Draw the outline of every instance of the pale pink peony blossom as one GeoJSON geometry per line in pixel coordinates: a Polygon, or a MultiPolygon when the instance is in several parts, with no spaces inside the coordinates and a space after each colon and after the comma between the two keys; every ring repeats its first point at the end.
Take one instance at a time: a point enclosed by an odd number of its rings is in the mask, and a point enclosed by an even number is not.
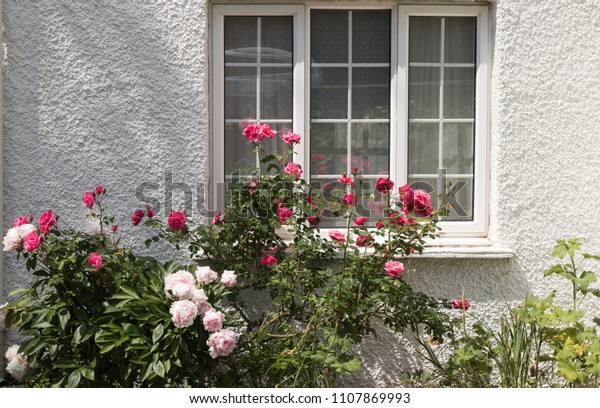
{"type": "Polygon", "coordinates": [[[225,329],[210,335],[207,344],[209,347],[209,352],[210,356],[214,359],[220,356],[226,356],[230,354],[236,346],[237,340],[237,334],[231,330],[225,329]]]}
{"type": "Polygon", "coordinates": [[[192,294],[191,300],[198,308],[198,313],[203,314],[210,308],[210,304],[208,302],[208,297],[203,289],[199,289],[194,287],[192,294]]]}
{"type": "Polygon", "coordinates": [[[236,281],[237,277],[235,271],[227,270],[226,270],[222,273],[221,278],[221,283],[228,288],[230,288],[236,285],[236,281]]]}
{"type": "Polygon", "coordinates": [[[207,266],[200,266],[196,271],[196,279],[198,283],[205,284],[209,284],[213,282],[218,276],[217,273],[207,266]]]}
{"type": "Polygon", "coordinates": [[[184,284],[190,286],[195,286],[196,279],[191,273],[185,270],[181,270],[174,273],[167,275],[164,280],[165,284],[165,293],[169,299],[174,297],[173,290],[176,285],[184,284]]]}
{"type": "Polygon", "coordinates": [[[28,365],[26,360],[22,360],[15,358],[6,365],[6,371],[15,379],[20,382],[22,381],[26,372],[28,365]]]}
{"type": "Polygon", "coordinates": [[[210,308],[206,310],[203,316],[203,325],[206,330],[210,332],[217,332],[221,330],[223,326],[223,322],[225,317],[223,313],[214,309],[215,308],[210,308]]]}
{"type": "Polygon", "coordinates": [[[192,300],[196,286],[185,283],[175,284],[171,291],[176,298],[180,300],[192,300]]]}
{"type": "Polygon", "coordinates": [[[3,252],[9,252],[16,251],[19,247],[21,243],[21,238],[19,235],[19,231],[18,227],[9,228],[3,240],[3,252]]]}
{"type": "Polygon", "coordinates": [[[18,351],[20,346],[15,344],[8,348],[5,354],[5,357],[9,362],[16,358],[19,354],[18,351]]]}
{"type": "Polygon", "coordinates": [[[174,324],[177,328],[183,328],[191,326],[198,314],[198,308],[195,303],[189,300],[178,300],[173,303],[170,309],[171,319],[174,324]]]}

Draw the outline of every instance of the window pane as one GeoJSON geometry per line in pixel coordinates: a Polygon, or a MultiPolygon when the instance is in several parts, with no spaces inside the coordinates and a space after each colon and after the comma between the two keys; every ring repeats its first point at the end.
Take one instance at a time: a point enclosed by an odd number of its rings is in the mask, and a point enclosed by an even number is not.
{"type": "Polygon", "coordinates": [[[256,98],[257,86],[257,77],[256,68],[236,67],[225,67],[225,119],[255,118],[257,114],[256,98]]]}
{"type": "Polygon", "coordinates": [[[472,175],[474,158],[473,154],[474,136],[474,127],[472,123],[445,123],[443,130],[443,167],[451,174],[465,174],[472,175]]]}
{"type": "Polygon", "coordinates": [[[264,63],[281,63],[292,64],[293,44],[293,21],[292,17],[261,17],[261,61],[264,63]]]}
{"type": "Polygon", "coordinates": [[[408,147],[409,151],[408,164],[408,170],[409,174],[437,174],[439,151],[439,127],[438,123],[410,123],[408,128],[409,136],[408,147]]]}
{"type": "Polygon", "coordinates": [[[473,178],[449,178],[446,182],[446,189],[447,199],[450,205],[450,212],[448,216],[443,218],[446,221],[469,221],[473,219],[473,178]]]}
{"type": "Polygon", "coordinates": [[[229,16],[225,18],[225,33],[224,37],[225,51],[225,63],[239,63],[256,62],[257,56],[257,17],[233,17],[229,16]]]}
{"type": "Polygon", "coordinates": [[[241,130],[238,125],[239,124],[231,123],[226,125],[225,130],[225,175],[228,176],[237,175],[237,171],[240,169],[255,166],[255,159],[251,152],[251,150],[247,144],[248,142],[242,137],[241,130]]]}
{"type": "Polygon", "coordinates": [[[409,72],[409,118],[439,118],[440,79],[440,69],[428,67],[410,67],[409,72]]]}
{"type": "Polygon", "coordinates": [[[409,57],[411,62],[422,63],[431,63],[440,62],[441,56],[441,18],[437,17],[410,17],[409,24],[409,57]]]}
{"type": "Polygon", "coordinates": [[[345,123],[337,124],[325,123],[327,124],[318,123],[320,124],[313,123],[311,126],[311,173],[314,175],[339,175],[346,171],[348,159],[347,148],[347,126],[345,123]]]}
{"type": "Polygon", "coordinates": [[[278,119],[288,119],[293,117],[293,73],[291,65],[289,68],[262,68],[261,73],[261,116],[263,120],[278,119]]]}
{"type": "Polygon", "coordinates": [[[311,13],[311,63],[343,63],[348,61],[348,11],[323,10],[313,10],[311,13]]]}
{"type": "Polygon", "coordinates": [[[445,19],[445,62],[450,63],[475,63],[476,36],[476,29],[477,21],[476,17],[449,17],[445,19]]]}
{"type": "Polygon", "coordinates": [[[351,130],[352,136],[351,159],[352,163],[351,167],[358,167],[361,172],[365,175],[387,175],[389,172],[389,145],[390,135],[389,124],[379,123],[373,123],[369,124],[353,124],[351,130]]]}
{"type": "Polygon", "coordinates": [[[475,92],[475,72],[474,68],[446,68],[444,71],[444,118],[456,118],[469,119],[474,118],[475,92]]]}
{"type": "Polygon", "coordinates": [[[345,68],[312,68],[311,79],[311,118],[316,119],[322,119],[326,118],[333,119],[347,118],[348,106],[348,70],[345,68]]]}
{"type": "Polygon", "coordinates": [[[357,119],[372,119],[389,118],[390,94],[390,79],[389,68],[354,68],[353,73],[352,96],[352,118],[357,119]]]}
{"type": "Polygon", "coordinates": [[[388,9],[381,11],[353,11],[352,16],[352,23],[353,27],[352,38],[352,62],[357,63],[390,63],[390,57],[391,40],[390,25],[391,13],[388,9]]]}

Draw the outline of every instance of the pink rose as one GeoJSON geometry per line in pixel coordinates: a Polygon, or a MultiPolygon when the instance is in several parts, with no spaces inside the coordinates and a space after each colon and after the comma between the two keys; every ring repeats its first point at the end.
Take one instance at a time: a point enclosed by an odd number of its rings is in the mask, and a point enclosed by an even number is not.
{"type": "Polygon", "coordinates": [[[346,241],[346,239],[345,234],[337,230],[330,230],[328,234],[329,234],[330,239],[341,243],[345,243],[346,241]]]}
{"type": "Polygon", "coordinates": [[[221,278],[221,283],[228,288],[234,287],[236,285],[236,281],[237,277],[235,273],[235,271],[230,270],[226,270],[222,273],[221,278]]]}
{"type": "Polygon", "coordinates": [[[376,183],[376,190],[381,193],[386,194],[392,190],[394,186],[394,182],[388,178],[379,178],[376,183]]]}
{"type": "Polygon", "coordinates": [[[470,308],[470,302],[466,299],[459,300],[455,299],[453,301],[453,308],[456,309],[462,309],[466,311],[467,310],[470,308]]]}
{"type": "Polygon", "coordinates": [[[207,266],[202,266],[197,268],[196,273],[196,281],[201,284],[207,285],[211,283],[218,277],[217,273],[207,266]]]}
{"type": "Polygon", "coordinates": [[[368,217],[357,217],[353,223],[353,225],[357,226],[361,226],[363,225],[368,221],[368,217]]]}
{"type": "Polygon", "coordinates": [[[253,143],[258,143],[266,137],[271,138],[271,139],[275,136],[276,132],[272,130],[268,124],[262,125],[254,123],[246,126],[243,131],[243,136],[248,140],[253,143]]]}
{"type": "Polygon", "coordinates": [[[270,267],[278,262],[277,258],[269,254],[267,254],[263,256],[261,261],[265,266],[270,267]]]}
{"type": "Polygon", "coordinates": [[[25,224],[29,224],[29,219],[26,217],[21,216],[13,222],[13,227],[18,227],[25,224]]]}
{"type": "Polygon", "coordinates": [[[393,278],[397,278],[401,276],[404,271],[404,266],[402,262],[396,261],[389,261],[385,263],[385,267],[384,268],[388,275],[392,277],[393,278]]]}
{"type": "Polygon", "coordinates": [[[394,211],[389,214],[390,223],[403,226],[410,225],[414,223],[413,219],[404,214],[402,214],[397,211],[394,211]]]}
{"type": "Polygon", "coordinates": [[[188,300],[178,300],[173,303],[170,309],[171,319],[174,324],[177,328],[183,328],[191,326],[193,324],[194,320],[198,314],[198,308],[192,301],[188,300]]]}
{"type": "Polygon", "coordinates": [[[356,205],[357,199],[357,198],[354,192],[347,194],[343,197],[343,203],[348,206],[352,205],[356,205]]]}
{"type": "Polygon", "coordinates": [[[370,245],[372,241],[373,237],[370,235],[368,236],[359,236],[356,240],[356,245],[359,247],[365,247],[370,245]]]}
{"type": "Polygon", "coordinates": [[[295,175],[296,179],[300,178],[302,174],[302,170],[298,164],[291,162],[289,162],[286,166],[284,170],[286,174],[291,175],[291,174],[295,175]]]}
{"type": "Polygon", "coordinates": [[[359,170],[357,167],[352,167],[351,172],[354,175],[358,174],[359,170]]]}
{"type": "Polygon", "coordinates": [[[102,186],[98,185],[100,186],[97,186],[95,190],[97,196],[98,195],[99,195],[105,192],[105,190],[102,186]]]}
{"type": "Polygon", "coordinates": [[[102,267],[103,263],[103,261],[102,257],[98,254],[94,252],[92,253],[91,253],[86,263],[86,266],[91,266],[95,268],[98,270],[102,267]]]}
{"type": "Polygon", "coordinates": [[[221,211],[220,211],[214,216],[213,220],[213,224],[216,225],[221,223],[222,222],[221,215],[221,211]]]}
{"type": "Polygon", "coordinates": [[[136,209],[138,210],[135,210],[131,217],[131,220],[134,226],[136,226],[140,223],[143,218],[145,214],[141,209],[136,209]]]}
{"type": "Polygon", "coordinates": [[[43,236],[38,236],[37,232],[33,231],[32,232],[28,234],[25,238],[23,242],[23,248],[30,253],[34,251],[39,247],[42,237],[43,236]]]}
{"type": "Polygon", "coordinates": [[[346,174],[343,174],[338,180],[342,183],[347,184],[345,185],[350,185],[354,184],[354,179],[350,176],[346,174]]]}
{"type": "Polygon", "coordinates": [[[290,208],[279,206],[277,210],[278,218],[281,224],[285,224],[289,218],[290,219],[293,215],[293,211],[290,208]]]}
{"type": "Polygon", "coordinates": [[[223,326],[224,317],[225,318],[223,313],[212,308],[209,308],[204,314],[202,322],[205,329],[210,332],[217,332],[221,330],[223,326]]]}
{"type": "Polygon", "coordinates": [[[95,199],[94,193],[90,192],[86,192],[82,197],[82,199],[86,207],[91,209],[93,207],[95,199]]]}
{"type": "Polygon", "coordinates": [[[295,133],[289,132],[281,136],[283,141],[287,144],[289,145],[293,145],[295,143],[299,143],[301,139],[300,135],[295,133]]]}
{"type": "Polygon", "coordinates": [[[187,218],[183,212],[174,211],[173,210],[167,220],[167,222],[170,228],[175,231],[178,231],[184,228],[186,223],[187,218]]]}
{"type": "Polygon", "coordinates": [[[42,215],[38,218],[39,228],[42,233],[46,233],[50,231],[51,227],[55,225],[56,223],[56,214],[55,214],[50,210],[45,211],[42,215]]]}
{"type": "Polygon", "coordinates": [[[185,270],[181,270],[174,273],[167,275],[164,279],[164,287],[165,293],[168,298],[172,298],[175,296],[174,289],[177,286],[182,285],[190,287],[195,287],[196,282],[196,278],[189,272],[185,270]]]}
{"type": "Polygon", "coordinates": [[[411,213],[414,209],[414,191],[409,185],[405,185],[399,188],[399,195],[404,205],[402,209],[403,213],[411,213]]]}
{"type": "Polygon", "coordinates": [[[430,204],[430,195],[422,190],[414,190],[414,211],[417,216],[424,217],[431,215],[433,209],[430,204]]]}
{"type": "Polygon", "coordinates": [[[226,329],[212,334],[209,337],[207,344],[209,347],[209,352],[210,356],[214,359],[220,356],[226,356],[230,354],[236,346],[237,338],[237,334],[230,330],[226,329]]]}

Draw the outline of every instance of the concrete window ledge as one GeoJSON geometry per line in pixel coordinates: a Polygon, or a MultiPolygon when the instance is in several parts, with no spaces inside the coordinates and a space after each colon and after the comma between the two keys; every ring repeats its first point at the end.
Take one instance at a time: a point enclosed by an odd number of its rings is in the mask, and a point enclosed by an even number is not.
{"type": "Polygon", "coordinates": [[[428,243],[422,255],[415,254],[415,258],[466,259],[495,259],[512,258],[515,252],[510,248],[501,246],[486,238],[439,238],[428,243]]]}

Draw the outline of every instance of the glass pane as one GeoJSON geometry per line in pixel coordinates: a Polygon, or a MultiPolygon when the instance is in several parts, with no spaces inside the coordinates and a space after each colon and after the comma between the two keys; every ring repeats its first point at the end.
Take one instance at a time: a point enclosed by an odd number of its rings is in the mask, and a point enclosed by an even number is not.
{"type": "Polygon", "coordinates": [[[411,67],[409,70],[409,118],[439,118],[440,79],[440,69],[427,67],[411,67]]]}
{"type": "Polygon", "coordinates": [[[449,174],[473,174],[473,162],[474,128],[472,123],[445,123],[443,129],[443,166],[449,174]]]}
{"type": "Polygon", "coordinates": [[[409,58],[410,62],[431,63],[440,62],[441,56],[441,18],[437,17],[410,17],[409,24],[409,58]]]}
{"type": "Polygon", "coordinates": [[[291,119],[293,115],[293,74],[291,66],[290,68],[262,68],[261,75],[261,119],[291,119]]]}
{"type": "Polygon", "coordinates": [[[224,43],[225,47],[225,63],[236,62],[255,63],[257,59],[256,51],[257,43],[257,17],[239,17],[227,16],[225,19],[224,43]]]}
{"type": "MultiPolygon", "coordinates": [[[[366,226],[374,226],[377,221],[384,216],[384,210],[387,206],[387,196],[380,193],[375,189],[377,178],[365,178],[362,180],[361,191],[364,196],[362,207],[356,208],[360,216],[370,217],[366,226]]],[[[387,177],[387,175],[381,175],[381,177],[387,177]]]]}
{"type": "Polygon", "coordinates": [[[444,72],[444,118],[474,118],[475,92],[475,72],[474,68],[445,68],[444,72]]]}
{"type": "Polygon", "coordinates": [[[473,180],[470,178],[458,178],[456,179],[450,179],[446,180],[446,199],[449,204],[450,211],[448,216],[442,219],[446,221],[469,221],[473,219],[473,180]]]}
{"type": "Polygon", "coordinates": [[[293,44],[293,20],[292,16],[286,17],[261,17],[261,37],[262,41],[261,48],[261,61],[264,63],[287,63],[292,64],[293,44]]]}
{"type": "Polygon", "coordinates": [[[389,68],[354,68],[352,78],[352,119],[377,119],[382,118],[389,119],[390,93],[390,79],[389,68]]]}
{"type": "Polygon", "coordinates": [[[239,169],[255,166],[255,159],[252,153],[252,149],[249,143],[243,138],[241,129],[237,124],[227,124],[225,128],[225,139],[224,143],[225,149],[225,176],[237,175],[239,169]]]}
{"type": "Polygon", "coordinates": [[[437,174],[439,150],[439,125],[436,123],[411,123],[408,130],[409,134],[408,149],[408,170],[409,174],[437,174]]]}
{"type": "Polygon", "coordinates": [[[313,188],[313,192],[322,197],[325,201],[325,208],[321,212],[321,218],[320,227],[325,228],[346,228],[347,219],[343,218],[344,212],[344,207],[340,204],[345,193],[345,185],[337,180],[337,178],[331,178],[329,179],[321,179],[311,181],[311,187],[313,188]]]}
{"type": "Polygon", "coordinates": [[[236,67],[225,67],[225,118],[237,119],[248,118],[256,118],[256,107],[257,77],[256,68],[236,67]]]}
{"type": "Polygon", "coordinates": [[[389,10],[384,10],[380,11],[352,11],[352,62],[357,63],[390,63],[391,36],[390,32],[391,20],[391,15],[389,10]]]}
{"type": "Polygon", "coordinates": [[[311,13],[311,63],[348,63],[348,11],[324,10],[313,10],[311,13]]]}
{"type": "Polygon", "coordinates": [[[445,20],[445,62],[450,63],[475,63],[476,38],[476,31],[477,21],[476,17],[447,17],[445,20]]]}
{"type": "Polygon", "coordinates": [[[313,67],[311,74],[311,119],[318,119],[328,118],[333,119],[347,118],[348,106],[348,70],[345,68],[317,68],[313,67]]]}
{"type": "Polygon", "coordinates": [[[347,163],[348,159],[347,148],[347,126],[345,123],[339,124],[319,124],[313,123],[311,126],[311,173],[314,175],[340,175],[347,170],[347,163]]]}
{"type": "Polygon", "coordinates": [[[378,123],[370,124],[353,124],[351,128],[352,134],[351,158],[352,164],[350,167],[358,167],[361,172],[365,175],[385,175],[389,173],[389,150],[390,132],[388,124],[378,123]]]}

